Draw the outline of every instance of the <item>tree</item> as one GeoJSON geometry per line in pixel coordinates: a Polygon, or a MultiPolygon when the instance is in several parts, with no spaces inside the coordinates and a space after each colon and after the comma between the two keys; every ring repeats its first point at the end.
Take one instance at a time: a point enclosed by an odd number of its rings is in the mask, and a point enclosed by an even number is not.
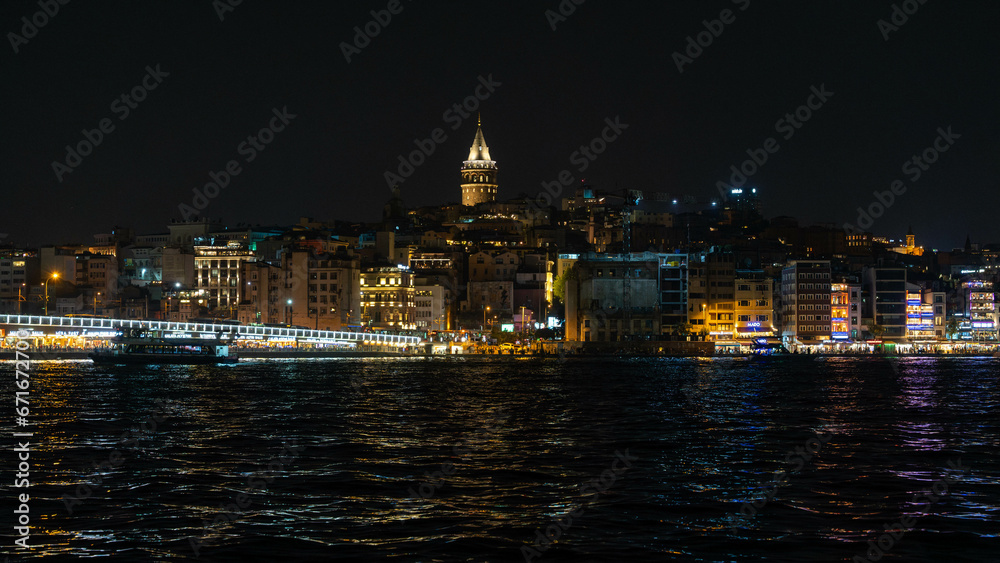
{"type": "Polygon", "coordinates": [[[881,325],[876,323],[872,323],[869,327],[869,331],[873,337],[877,340],[882,338],[881,337],[885,332],[885,327],[881,325]]]}
{"type": "Polygon", "coordinates": [[[952,319],[947,322],[946,328],[946,335],[949,340],[953,340],[955,334],[959,333],[959,323],[956,319],[952,319]]]}
{"type": "Polygon", "coordinates": [[[569,281],[574,281],[578,278],[575,264],[574,264],[569,268],[565,269],[562,273],[557,276],[553,284],[553,295],[560,301],[565,302],[566,283],[569,281]]]}

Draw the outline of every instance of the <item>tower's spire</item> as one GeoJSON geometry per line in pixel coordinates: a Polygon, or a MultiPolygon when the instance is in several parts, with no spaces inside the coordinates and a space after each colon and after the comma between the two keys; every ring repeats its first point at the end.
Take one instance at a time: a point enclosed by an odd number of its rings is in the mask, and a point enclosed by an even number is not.
{"type": "Polygon", "coordinates": [[[481,125],[479,125],[469,154],[468,161],[491,161],[488,145],[487,147],[482,130],[481,125]]]}
{"type": "Polygon", "coordinates": [[[477,116],[477,126],[480,127],[481,127],[481,113],[478,113],[477,116]]]}

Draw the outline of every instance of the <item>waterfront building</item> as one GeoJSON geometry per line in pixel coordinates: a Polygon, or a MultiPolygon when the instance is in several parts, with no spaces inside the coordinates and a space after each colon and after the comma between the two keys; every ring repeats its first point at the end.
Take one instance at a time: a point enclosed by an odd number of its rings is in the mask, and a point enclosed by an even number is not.
{"type": "Polygon", "coordinates": [[[567,276],[565,292],[566,322],[566,340],[588,342],[616,342],[641,339],[646,340],[655,339],[661,333],[659,305],[659,276],[660,262],[658,254],[646,252],[626,255],[592,253],[581,255],[575,264],[575,275],[567,276]]]}
{"type": "Polygon", "coordinates": [[[238,314],[238,320],[244,324],[289,324],[290,319],[287,315],[287,301],[290,297],[284,272],[280,266],[262,260],[242,262],[242,278],[247,282],[240,285],[241,297],[238,314]]]}
{"type": "Polygon", "coordinates": [[[441,327],[446,330],[453,328],[455,324],[457,309],[460,302],[460,282],[463,277],[458,274],[464,271],[464,264],[466,257],[463,252],[433,253],[416,251],[411,259],[411,269],[415,276],[415,287],[419,290],[428,290],[433,291],[435,296],[440,295],[440,309],[438,309],[437,298],[433,300],[430,310],[424,312],[424,320],[430,319],[433,327],[441,327]]]}
{"type": "Polygon", "coordinates": [[[374,329],[399,330],[416,330],[416,297],[413,273],[409,269],[396,266],[383,266],[364,269],[360,276],[362,325],[374,329]]]}
{"type": "Polygon", "coordinates": [[[312,249],[288,248],[281,253],[281,270],[278,276],[283,281],[284,291],[274,292],[277,307],[269,305],[273,319],[275,307],[283,313],[279,322],[320,330],[343,330],[349,325],[359,325],[361,321],[361,269],[359,259],[349,253],[331,254],[317,254],[312,249]]]}
{"type": "Polygon", "coordinates": [[[224,246],[194,246],[194,259],[195,289],[205,289],[208,295],[208,307],[215,313],[230,318],[237,318],[237,311],[240,300],[242,279],[241,273],[242,263],[256,260],[256,255],[242,244],[234,241],[224,246]]]}
{"type": "Polygon", "coordinates": [[[972,279],[961,284],[966,298],[966,307],[965,314],[969,328],[969,333],[972,340],[977,342],[986,341],[995,341],[997,337],[997,311],[992,282],[979,279],[972,279]]]}
{"type": "Polygon", "coordinates": [[[907,307],[906,270],[902,268],[891,268],[869,267],[864,270],[864,283],[868,298],[864,315],[872,319],[874,324],[882,327],[883,331],[880,336],[883,340],[896,341],[901,341],[905,339],[907,334],[907,307]]]}
{"type": "Polygon", "coordinates": [[[934,309],[933,304],[924,302],[922,291],[920,287],[911,283],[907,283],[907,339],[916,342],[925,342],[935,340],[934,309]]]}
{"type": "Polygon", "coordinates": [[[538,322],[546,322],[550,304],[553,299],[553,290],[554,276],[551,268],[554,264],[545,253],[526,253],[519,257],[520,265],[515,275],[514,296],[514,308],[519,311],[522,307],[533,312],[538,322]]]}
{"type": "Polygon", "coordinates": [[[781,297],[782,301],[782,342],[791,350],[801,347],[810,348],[824,345],[831,340],[832,325],[831,318],[831,264],[829,260],[796,260],[790,262],[782,271],[781,297]]]}
{"type": "MultiPolygon", "coordinates": [[[[441,285],[428,285],[418,283],[415,287],[415,320],[416,328],[423,331],[440,330],[449,330],[448,315],[446,303],[446,288],[441,285]]],[[[418,278],[417,282],[426,281],[426,278],[418,278]]]]}
{"type": "Polygon", "coordinates": [[[861,284],[853,283],[846,279],[842,279],[838,282],[831,284],[831,340],[838,344],[845,344],[852,341],[860,340],[862,331],[861,314],[862,301],[861,296],[861,284]]]}
{"type": "Polygon", "coordinates": [[[775,335],[772,298],[773,292],[773,281],[761,270],[737,270],[735,282],[735,327],[734,336],[736,340],[748,341],[764,337],[771,337],[775,335]]]}
{"type": "Polygon", "coordinates": [[[713,251],[691,258],[688,270],[688,322],[693,328],[693,333],[706,335],[710,340],[732,340],[735,332],[735,282],[736,278],[735,255],[730,252],[713,251]]]}
{"type": "Polygon", "coordinates": [[[115,256],[86,253],[76,255],[74,282],[77,289],[89,289],[101,293],[104,301],[114,298],[118,290],[118,260],[115,256]]]}
{"type": "MultiPolygon", "coordinates": [[[[9,250],[0,254],[0,299],[9,299],[16,300],[20,297],[22,301],[26,298],[28,293],[27,289],[30,285],[38,283],[40,274],[40,260],[36,253],[20,250],[9,250]]],[[[16,301],[12,311],[17,312],[16,301]]]]}
{"type": "Polygon", "coordinates": [[[947,293],[942,291],[935,291],[932,289],[924,289],[922,292],[922,300],[924,304],[932,305],[933,317],[934,335],[937,340],[945,340],[947,337],[947,293]]]}
{"type": "Polygon", "coordinates": [[[659,270],[659,301],[661,334],[677,333],[688,321],[688,262],[689,256],[685,254],[658,254],[659,270]]]}
{"type": "Polygon", "coordinates": [[[192,318],[202,318],[208,311],[208,291],[204,289],[184,289],[175,287],[170,289],[165,288],[161,302],[161,310],[160,315],[163,320],[174,322],[186,322],[192,318]]]}

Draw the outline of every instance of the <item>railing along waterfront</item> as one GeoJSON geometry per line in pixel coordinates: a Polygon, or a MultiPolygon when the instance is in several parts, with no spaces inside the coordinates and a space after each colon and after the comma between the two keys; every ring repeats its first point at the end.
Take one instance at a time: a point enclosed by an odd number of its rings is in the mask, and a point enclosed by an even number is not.
{"type": "Polygon", "coordinates": [[[286,338],[301,341],[311,341],[365,343],[382,345],[415,346],[421,342],[421,337],[367,332],[331,331],[296,328],[185,322],[146,320],[133,320],[85,317],[38,316],[33,315],[0,315],[0,324],[15,327],[54,327],[78,329],[112,330],[141,328],[162,331],[177,331],[207,333],[232,333],[237,339],[241,337],[278,338],[286,338]]]}

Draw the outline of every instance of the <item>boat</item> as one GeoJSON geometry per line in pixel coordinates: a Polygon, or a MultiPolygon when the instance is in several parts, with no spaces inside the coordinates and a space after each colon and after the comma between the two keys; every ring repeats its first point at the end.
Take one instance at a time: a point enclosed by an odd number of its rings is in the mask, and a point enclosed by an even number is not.
{"type": "Polygon", "coordinates": [[[781,342],[770,342],[765,338],[757,338],[752,344],[750,354],[757,357],[786,356],[793,356],[781,342]]]}
{"type": "Polygon", "coordinates": [[[186,365],[201,364],[233,364],[239,361],[237,355],[230,352],[230,340],[222,338],[222,333],[217,333],[215,338],[166,338],[144,329],[130,329],[113,338],[111,347],[95,349],[89,356],[94,363],[111,364],[182,364],[186,365]]]}

